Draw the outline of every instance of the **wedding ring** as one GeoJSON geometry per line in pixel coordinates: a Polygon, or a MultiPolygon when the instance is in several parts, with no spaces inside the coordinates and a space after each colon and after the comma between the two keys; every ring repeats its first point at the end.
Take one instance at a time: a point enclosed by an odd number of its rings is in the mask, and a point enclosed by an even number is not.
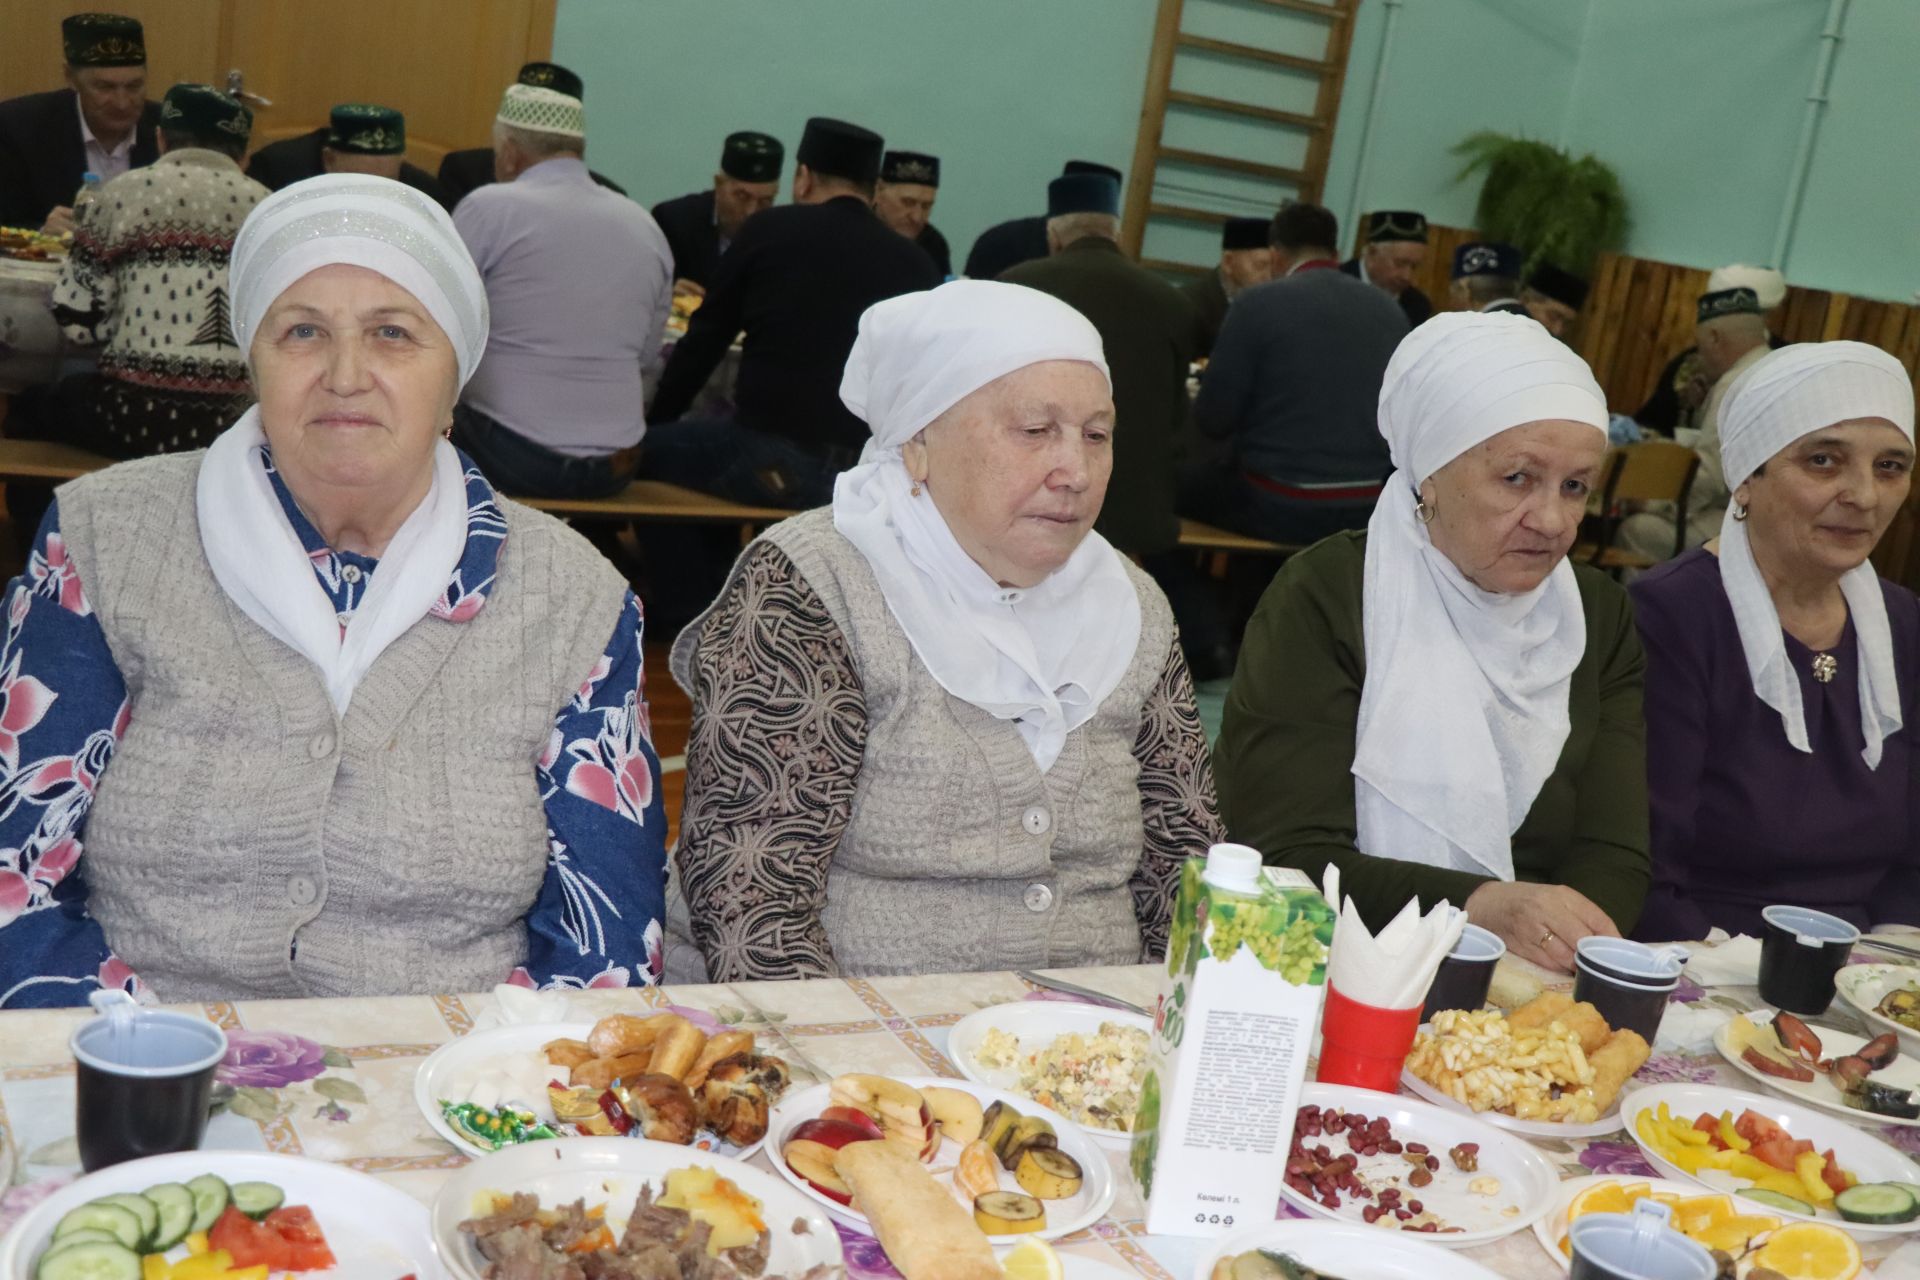
{"type": "Polygon", "coordinates": [[[1549,941],[1555,939],[1556,935],[1551,929],[1545,931],[1539,940],[1537,946],[1544,948],[1549,941]]]}

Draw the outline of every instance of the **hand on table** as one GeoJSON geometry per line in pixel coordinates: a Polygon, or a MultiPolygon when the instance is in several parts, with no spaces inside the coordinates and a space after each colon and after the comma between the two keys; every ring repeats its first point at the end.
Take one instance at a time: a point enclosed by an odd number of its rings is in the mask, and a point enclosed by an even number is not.
{"type": "Polygon", "coordinates": [[[74,231],[73,210],[69,206],[56,206],[49,213],[41,229],[43,234],[54,236],[64,235],[74,231]]]}
{"type": "Polygon", "coordinates": [[[1512,953],[1557,972],[1572,972],[1575,943],[1587,936],[1619,937],[1608,915],[1575,889],[1560,885],[1491,881],[1483,884],[1468,897],[1465,905],[1470,921],[1499,935],[1512,953]]]}

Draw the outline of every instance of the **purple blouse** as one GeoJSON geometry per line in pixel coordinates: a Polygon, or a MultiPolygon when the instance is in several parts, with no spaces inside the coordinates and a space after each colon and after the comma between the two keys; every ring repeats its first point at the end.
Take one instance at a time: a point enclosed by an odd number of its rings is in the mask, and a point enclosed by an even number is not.
{"type": "Polygon", "coordinates": [[[1920,723],[1920,598],[1883,580],[1905,728],[1886,740],[1878,769],[1865,765],[1858,687],[1857,643],[1851,619],[1832,654],[1838,669],[1825,684],[1812,676],[1812,651],[1787,634],[1788,661],[1799,676],[1811,753],[1802,753],[1789,744],[1778,713],[1755,695],[1716,556],[1697,548],[1641,577],[1630,587],[1647,660],[1645,696],[1654,881],[1636,935],[1650,940],[1701,939],[1712,926],[1759,936],[1763,907],[1782,902],[1825,910],[1865,928],[1884,922],[1920,924],[1920,723]]]}

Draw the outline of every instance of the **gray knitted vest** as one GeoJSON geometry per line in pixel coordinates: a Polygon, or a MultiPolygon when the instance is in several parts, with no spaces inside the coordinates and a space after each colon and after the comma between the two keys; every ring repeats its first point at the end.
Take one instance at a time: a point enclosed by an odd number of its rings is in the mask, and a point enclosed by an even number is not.
{"type": "Polygon", "coordinates": [[[317,670],[232,605],[202,555],[194,492],[201,455],[191,452],[125,463],[60,488],[61,531],[129,689],[130,725],[101,781],[84,835],[89,904],[111,947],[166,1001],[478,991],[504,979],[527,955],[523,920],[544,884],[548,832],[534,770],[555,718],[603,653],[624,602],[625,582],[585,541],[549,517],[503,501],[509,529],[495,590],[478,616],[462,624],[426,616],[382,653],[338,718],[317,670]]]}
{"type": "MultiPolygon", "coordinates": [[[[1132,664],[1092,719],[1071,733],[1053,767],[1042,774],[1015,726],[949,694],[929,674],[891,612],[863,554],[834,529],[830,508],[784,520],[762,535],[790,558],[846,637],[864,697],[868,733],[851,818],[830,862],[824,923],[839,968],[846,975],[888,975],[1136,963],[1141,940],[1128,886],[1145,843],[1134,746],[1145,701],[1162,674],[1174,633],[1169,606],[1148,577],[1128,564],[1141,603],[1142,632],[1132,664]]],[[[673,654],[676,676],[689,688],[694,626],[673,654]]]]}

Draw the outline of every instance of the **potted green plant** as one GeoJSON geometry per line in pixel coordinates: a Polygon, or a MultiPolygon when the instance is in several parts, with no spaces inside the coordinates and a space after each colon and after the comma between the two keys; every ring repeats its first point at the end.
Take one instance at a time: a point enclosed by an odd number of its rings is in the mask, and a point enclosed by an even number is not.
{"type": "Polygon", "coordinates": [[[1590,154],[1575,159],[1564,150],[1541,142],[1484,130],[1470,136],[1452,149],[1466,160],[1456,182],[1484,172],[1475,223],[1482,235],[1522,247],[1529,267],[1542,260],[1578,274],[1587,275],[1598,252],[1620,246],[1629,222],[1627,203],[1615,172],[1590,154]]]}

